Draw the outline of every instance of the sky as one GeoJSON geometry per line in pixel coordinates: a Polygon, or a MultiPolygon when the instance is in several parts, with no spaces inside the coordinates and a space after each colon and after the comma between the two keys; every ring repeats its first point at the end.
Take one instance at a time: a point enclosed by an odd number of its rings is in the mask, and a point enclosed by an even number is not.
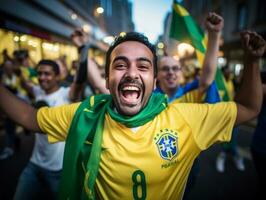
{"type": "Polygon", "coordinates": [[[169,13],[172,9],[172,4],[173,0],[130,0],[133,4],[133,19],[135,26],[135,31],[143,33],[148,37],[150,41],[154,43],[156,42],[159,35],[163,33],[163,23],[167,13],[168,11],[169,13]]]}

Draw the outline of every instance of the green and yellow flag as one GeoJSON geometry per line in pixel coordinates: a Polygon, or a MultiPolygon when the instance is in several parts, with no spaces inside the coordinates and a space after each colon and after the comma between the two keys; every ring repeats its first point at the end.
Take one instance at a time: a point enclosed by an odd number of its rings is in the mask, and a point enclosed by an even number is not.
{"type": "MultiPolygon", "coordinates": [[[[175,0],[174,1],[173,3],[172,18],[169,37],[170,36],[172,38],[177,40],[183,42],[190,44],[195,48],[197,57],[200,65],[200,67],[202,67],[206,50],[207,39],[206,35],[202,29],[200,27],[194,20],[187,10],[179,3],[175,0]]],[[[225,84],[225,80],[222,73],[220,69],[218,67],[215,79],[215,81],[219,91],[221,99],[224,100],[230,99],[228,97],[228,93],[225,84]]]]}
{"type": "Polygon", "coordinates": [[[174,1],[173,6],[172,18],[170,30],[170,37],[183,42],[190,44],[195,48],[199,63],[200,63],[200,67],[202,67],[205,53],[206,51],[207,38],[202,30],[194,20],[186,9],[180,5],[177,1],[174,1]]]}

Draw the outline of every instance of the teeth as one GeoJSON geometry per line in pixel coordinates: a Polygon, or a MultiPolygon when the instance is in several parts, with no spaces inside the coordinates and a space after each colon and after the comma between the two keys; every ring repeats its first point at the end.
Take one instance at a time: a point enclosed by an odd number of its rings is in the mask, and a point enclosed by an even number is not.
{"type": "Polygon", "coordinates": [[[137,91],[139,91],[139,88],[134,86],[126,86],[122,89],[124,90],[137,91]]]}

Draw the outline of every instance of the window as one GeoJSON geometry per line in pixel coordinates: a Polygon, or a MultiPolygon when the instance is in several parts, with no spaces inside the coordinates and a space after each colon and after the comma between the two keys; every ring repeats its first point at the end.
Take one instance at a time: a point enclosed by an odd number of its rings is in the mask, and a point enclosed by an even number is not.
{"type": "Polygon", "coordinates": [[[247,6],[244,4],[239,4],[237,10],[237,26],[238,30],[242,30],[246,28],[247,26],[247,14],[248,16],[247,10],[247,6]]]}

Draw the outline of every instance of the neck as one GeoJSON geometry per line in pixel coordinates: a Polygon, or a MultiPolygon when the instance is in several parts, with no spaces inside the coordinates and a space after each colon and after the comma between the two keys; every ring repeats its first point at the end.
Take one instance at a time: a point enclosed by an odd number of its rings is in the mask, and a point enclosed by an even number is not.
{"type": "Polygon", "coordinates": [[[58,86],[52,88],[51,89],[45,90],[46,95],[47,94],[51,94],[57,91],[57,89],[58,91],[60,87],[58,86]]]}

